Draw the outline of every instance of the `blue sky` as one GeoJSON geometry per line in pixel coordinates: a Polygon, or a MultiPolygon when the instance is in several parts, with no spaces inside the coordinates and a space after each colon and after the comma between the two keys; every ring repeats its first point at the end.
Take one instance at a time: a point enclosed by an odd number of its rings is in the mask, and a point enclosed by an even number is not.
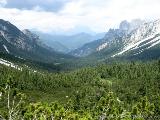
{"type": "Polygon", "coordinates": [[[28,29],[32,29],[48,33],[72,33],[73,31],[80,32],[89,32],[93,31],[99,33],[97,32],[102,32],[106,31],[110,28],[117,28],[119,24],[122,20],[126,20],[130,21],[138,18],[147,20],[160,19],[160,10],[159,8],[160,4],[160,0],[0,0],[0,18],[10,21],[21,29],[27,28],[28,29]]]}
{"type": "Polygon", "coordinates": [[[38,7],[46,11],[50,11],[57,12],[62,9],[63,9],[64,5],[68,3],[68,2],[72,0],[6,0],[7,2],[8,3],[4,6],[7,8],[13,8],[22,9],[26,9],[31,10],[37,7],[38,7]]]}

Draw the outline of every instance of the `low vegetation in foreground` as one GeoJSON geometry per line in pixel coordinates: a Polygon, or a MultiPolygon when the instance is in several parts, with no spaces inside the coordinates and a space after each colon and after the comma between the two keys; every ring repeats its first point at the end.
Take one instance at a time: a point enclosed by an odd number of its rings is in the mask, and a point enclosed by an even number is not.
{"type": "Polygon", "coordinates": [[[155,62],[142,63],[138,62],[124,63],[117,63],[108,65],[104,64],[96,67],[92,67],[84,68],[68,72],[58,73],[53,73],[33,71],[26,68],[19,70],[1,65],[0,66],[0,119],[5,120],[159,120],[160,118],[160,61],[153,61],[155,62]]]}

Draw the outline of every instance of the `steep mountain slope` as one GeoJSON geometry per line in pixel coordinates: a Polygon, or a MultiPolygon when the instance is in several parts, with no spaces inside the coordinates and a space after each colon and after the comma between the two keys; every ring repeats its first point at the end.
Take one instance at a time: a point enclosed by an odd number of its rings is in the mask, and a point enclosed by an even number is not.
{"type": "Polygon", "coordinates": [[[45,44],[51,48],[58,52],[64,53],[68,53],[69,51],[69,49],[65,46],[59,42],[58,41],[54,41],[48,39],[40,41],[44,44],[45,44]]]}
{"type": "Polygon", "coordinates": [[[79,57],[84,57],[94,52],[97,47],[98,47],[101,42],[101,40],[98,40],[94,41],[90,43],[88,43],[81,47],[70,52],[69,54],[79,57]]]}
{"type": "Polygon", "coordinates": [[[124,30],[114,29],[110,29],[106,34],[104,38],[102,39],[100,39],[96,41],[91,42],[87,44],[86,44],[82,47],[70,52],[70,54],[76,56],[80,57],[84,57],[93,53],[99,52],[102,51],[106,51],[106,49],[118,49],[119,46],[117,46],[121,43],[121,39],[124,34],[125,36],[125,32],[124,30]],[[116,47],[115,45],[116,43],[116,47]]]}
{"type": "Polygon", "coordinates": [[[53,62],[55,61],[51,62],[37,61],[29,59],[26,59],[16,56],[6,53],[0,52],[0,64],[2,64],[6,66],[9,66],[16,69],[21,69],[22,67],[24,68],[31,69],[35,71],[42,71],[40,70],[44,71],[55,72],[65,71],[69,70],[74,69],[74,65],[73,67],[71,63],[74,63],[70,61],[68,61],[68,62],[64,60],[62,61],[64,62],[53,62]]]}
{"type": "Polygon", "coordinates": [[[36,35],[27,30],[21,31],[15,26],[8,22],[1,19],[0,22],[0,51],[6,53],[16,56],[23,57],[21,58],[35,60],[43,62],[63,62],[65,58],[68,60],[73,57],[59,53],[58,53],[54,51],[48,47],[42,44],[41,43],[39,37],[36,35]]]}
{"type": "Polygon", "coordinates": [[[120,23],[119,28],[120,29],[109,29],[109,30],[102,39],[97,40],[96,42],[94,41],[87,44],[86,44],[80,48],[77,49],[70,52],[70,54],[75,56],[82,57],[89,55],[93,53],[100,52],[110,51],[111,54],[111,49],[113,49],[115,51],[120,47],[123,41],[122,40],[123,37],[127,36],[127,34],[129,34],[134,30],[140,26],[140,25],[144,23],[144,21],[137,19],[134,20],[133,19],[130,23],[125,20],[120,23]]]}
{"type": "Polygon", "coordinates": [[[145,51],[146,50],[148,50],[152,48],[152,49],[157,46],[160,42],[160,20],[157,20],[153,22],[146,23],[142,25],[137,29],[135,30],[129,35],[125,38],[123,38],[123,48],[120,50],[121,51],[112,56],[113,57],[120,55],[130,54],[131,55],[137,55],[145,51]]]}
{"type": "MultiPolygon", "coordinates": [[[[36,45],[34,44],[35,42],[35,41],[31,39],[24,34],[15,26],[8,22],[1,19],[0,20],[0,34],[1,42],[5,43],[6,41],[9,45],[10,44],[17,47],[19,49],[20,49],[24,50],[29,51],[35,47],[35,46],[30,45],[33,44],[36,45]]],[[[2,45],[6,47],[4,48],[8,48],[4,45],[2,45]]]]}

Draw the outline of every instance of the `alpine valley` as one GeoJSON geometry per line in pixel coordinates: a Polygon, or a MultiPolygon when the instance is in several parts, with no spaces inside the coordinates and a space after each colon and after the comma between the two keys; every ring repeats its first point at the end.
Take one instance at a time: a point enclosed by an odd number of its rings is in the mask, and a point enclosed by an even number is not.
{"type": "MultiPolygon", "coordinates": [[[[58,35],[39,32],[26,29],[25,30],[21,30],[11,23],[0,18],[0,120],[160,120],[160,53],[160,20],[151,21],[147,22],[142,20],[136,19],[129,22],[125,20],[120,23],[118,29],[110,29],[105,33],[92,34],[86,33],[80,33],[72,35],[58,35]]],[[[38,13],[42,10],[37,6],[38,11],[34,10],[38,13]]],[[[51,13],[47,13],[49,16],[51,13]]]]}
{"type": "MultiPolygon", "coordinates": [[[[159,51],[160,41],[160,20],[156,20],[151,22],[147,22],[137,19],[128,22],[125,20],[121,22],[118,29],[110,29],[106,34],[102,33],[99,37],[104,35],[105,36],[97,40],[96,34],[95,37],[95,41],[93,35],[89,39],[89,34],[82,33],[77,36],[79,40],[85,41],[85,36],[87,40],[84,45],[78,48],[76,47],[70,52],[68,53],[69,49],[67,45],[62,45],[64,42],[61,43],[57,41],[53,41],[48,38],[50,40],[48,41],[44,39],[47,38],[47,34],[38,33],[41,37],[30,31],[26,29],[21,31],[15,26],[9,22],[1,19],[0,22],[0,48],[1,54],[6,55],[10,55],[17,58],[17,59],[30,60],[38,62],[47,63],[59,64],[71,61],[78,62],[87,62],[87,64],[94,60],[94,63],[110,61],[115,60],[145,60],[158,59],[160,55],[159,51]],[[92,42],[90,42],[92,38],[92,42]]],[[[78,42],[75,38],[66,36],[67,37],[63,36],[63,41],[66,39],[73,39],[78,42]]],[[[50,35],[50,39],[55,37],[50,35]]],[[[55,39],[61,39],[60,36],[55,39]]],[[[70,44],[74,45],[71,42],[70,44]]]]}

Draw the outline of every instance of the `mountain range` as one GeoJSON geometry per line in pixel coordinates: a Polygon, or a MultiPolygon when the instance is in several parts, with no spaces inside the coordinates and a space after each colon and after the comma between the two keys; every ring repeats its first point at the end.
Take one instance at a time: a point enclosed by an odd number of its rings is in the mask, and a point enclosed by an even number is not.
{"type": "Polygon", "coordinates": [[[101,38],[104,37],[105,33],[98,33],[94,35],[87,33],[84,32],[76,34],[70,35],[60,35],[59,33],[59,35],[43,33],[42,32],[32,31],[34,32],[39,36],[40,36],[41,39],[40,39],[42,43],[43,43],[49,46],[50,47],[51,47],[57,51],[64,53],[67,53],[71,51],[81,47],[85,44],[101,38]]]}
{"type": "Polygon", "coordinates": [[[121,22],[118,29],[110,29],[106,34],[104,38],[88,43],[83,46],[82,47],[70,52],[70,54],[75,56],[82,57],[89,56],[87,57],[95,56],[100,58],[101,59],[107,59],[118,58],[137,59],[155,59],[159,58],[160,54],[159,52],[160,42],[160,20],[150,21],[152,22],[147,22],[139,20],[134,20],[130,22],[127,22],[126,20],[121,22]]]}
{"type": "Polygon", "coordinates": [[[148,22],[137,19],[130,22],[125,20],[121,22],[118,29],[109,29],[108,32],[95,35],[90,35],[85,33],[81,33],[76,35],[70,36],[64,36],[60,35],[58,36],[54,35],[50,35],[39,33],[38,35],[34,32],[27,29],[21,31],[14,25],[7,21],[0,19],[0,54],[1,58],[5,56],[5,58],[19,59],[18,61],[26,62],[25,60],[31,61],[35,64],[42,65],[42,63],[50,64],[45,66],[59,65],[63,64],[70,66],[71,64],[75,64],[71,66],[87,64],[92,64],[94,60],[98,62],[100,61],[125,60],[147,60],[158,59],[160,56],[160,20],[157,20],[148,22]]]}

